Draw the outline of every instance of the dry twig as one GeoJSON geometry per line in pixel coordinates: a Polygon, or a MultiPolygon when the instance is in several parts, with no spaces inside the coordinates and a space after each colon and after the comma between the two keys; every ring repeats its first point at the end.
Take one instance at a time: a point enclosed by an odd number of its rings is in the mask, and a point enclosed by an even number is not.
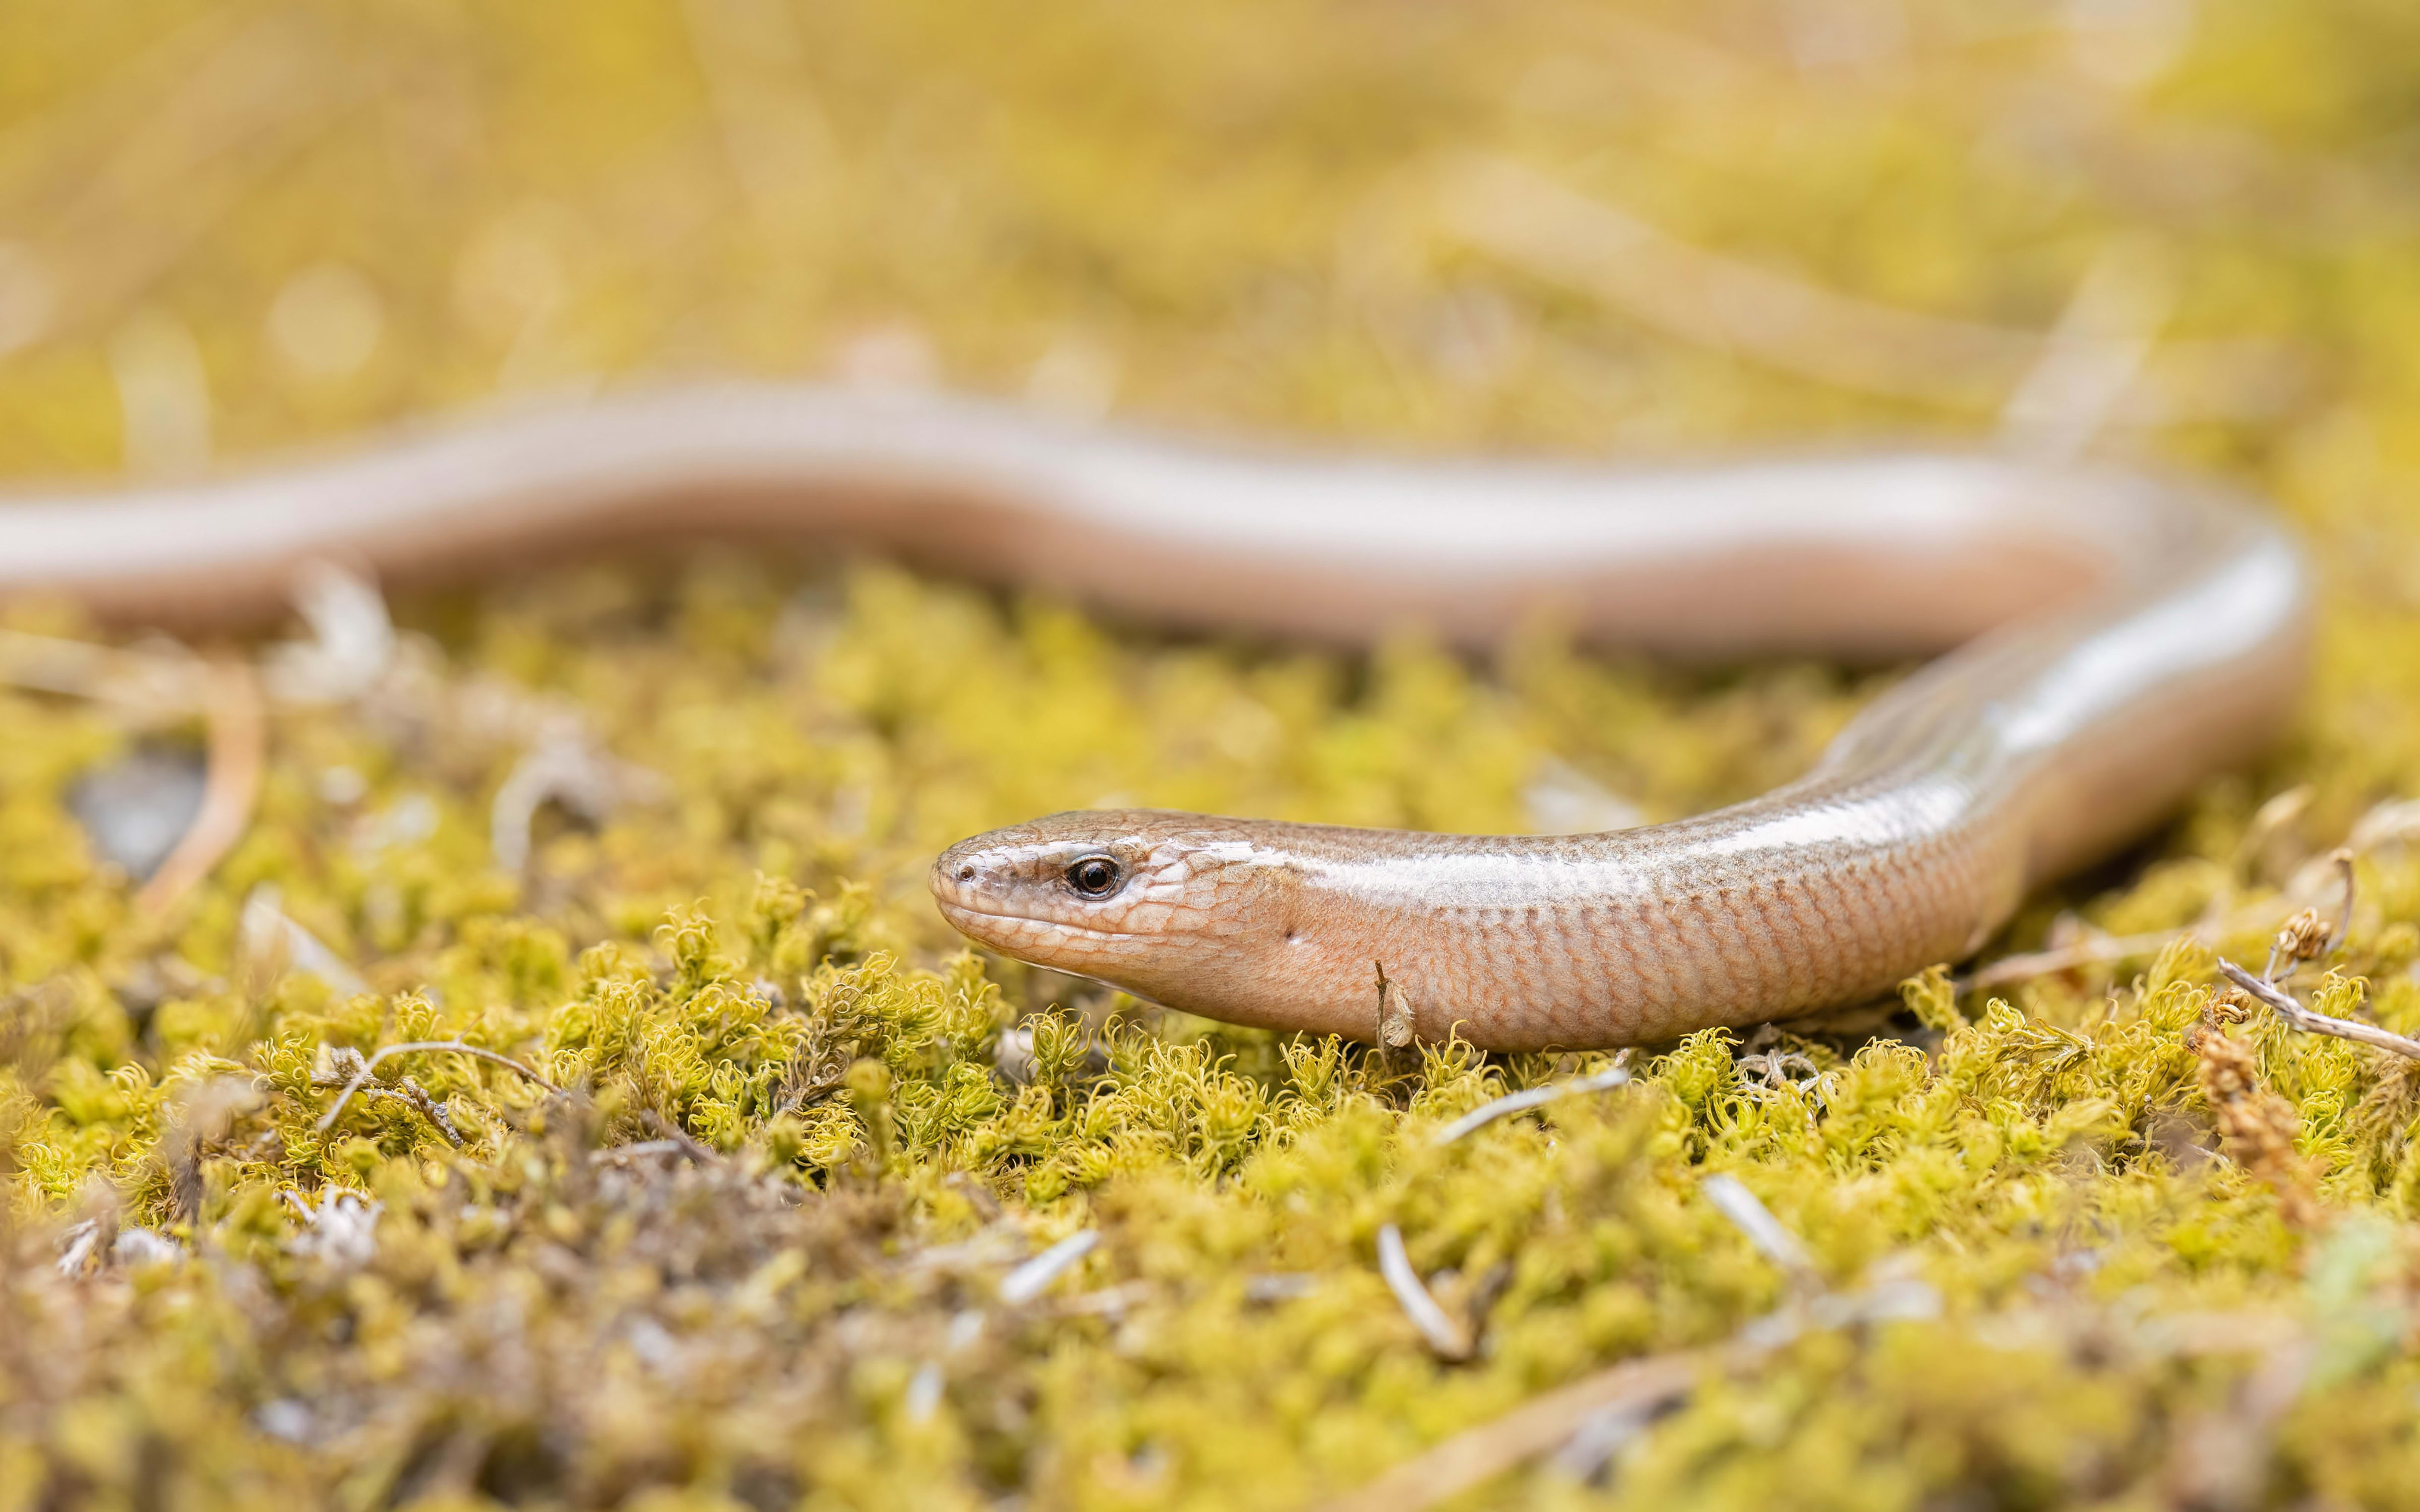
{"type": "MultiPolygon", "coordinates": [[[[369,1099],[386,1099],[400,1103],[421,1114],[454,1148],[461,1148],[466,1141],[443,1107],[412,1077],[403,1076],[393,1087],[371,1082],[361,1087],[361,1096],[369,1099]]],[[[312,1084],[317,1088],[347,1088],[349,1094],[351,1081],[365,1064],[359,1053],[349,1048],[339,1048],[331,1053],[331,1072],[314,1076],[312,1084]]]]}
{"type": "MultiPolygon", "coordinates": [[[[316,1131],[323,1135],[330,1130],[353,1095],[369,1086],[380,1064],[391,1057],[408,1053],[429,1052],[453,1052],[482,1059],[513,1071],[552,1095],[563,1095],[563,1089],[520,1061],[501,1054],[458,1041],[413,1041],[384,1046],[365,1060],[345,1084],[336,1101],[316,1124],[316,1131]]],[[[441,1129],[452,1136],[450,1124],[434,1119],[441,1129]]]]}
{"type": "Polygon", "coordinates": [[[2224,960],[2219,966],[2242,991],[2214,1001],[2202,1020],[2185,1029],[2184,1044],[2196,1057],[2198,1086],[2213,1116],[2224,1150],[2237,1165],[2272,1187],[2278,1198],[2281,1216],[2298,1229],[2316,1223],[2321,1213],[2311,1187],[2310,1166],[2295,1150],[2300,1118],[2292,1106],[2262,1085],[2251,1048],[2226,1032],[2226,1024],[2241,1022],[2254,999],[2267,1004],[2293,1023],[2298,1019],[2343,1023],[2305,1011],[2281,990],[2224,960]]]}
{"type": "Polygon", "coordinates": [[[2329,1016],[2305,1009],[2285,991],[2264,977],[2257,977],[2231,962],[2222,959],[2217,966],[2236,987],[2271,1009],[2295,1029],[2345,1039],[2420,1060],[2420,1042],[2377,1026],[2329,1016]]]}

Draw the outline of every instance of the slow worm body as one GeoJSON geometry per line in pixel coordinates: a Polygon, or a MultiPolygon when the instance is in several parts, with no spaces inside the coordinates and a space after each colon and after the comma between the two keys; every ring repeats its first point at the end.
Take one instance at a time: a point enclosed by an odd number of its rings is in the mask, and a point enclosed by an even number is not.
{"type": "Polygon", "coordinates": [[[1145,811],[1063,814],[960,842],[935,863],[933,892],[954,927],[1006,954],[1234,1022],[1405,1041],[1450,1032],[1493,1049],[1633,1043],[1854,1002],[1980,946],[2030,887],[2142,831],[2206,775],[2256,750],[2288,708],[2305,665],[2309,585],[2298,552],[2257,511],[2182,481],[2096,468],[1912,454],[1635,470],[1505,462],[1411,462],[1233,452],[1062,426],[972,403],[815,388],[699,389],[493,420],[245,478],[0,508],[0,593],[70,595],[118,619],[177,625],[272,614],[304,564],[334,557],[403,581],[651,536],[801,534],[886,550],[940,569],[1037,585],[1161,623],[1353,640],[1410,622],[1481,643],[1548,606],[1591,637],[1700,658],[1792,651],[1865,658],[1947,652],[1863,711],[1804,779],[1745,804],[1676,823],[1595,836],[1446,837],[1145,811]]]}

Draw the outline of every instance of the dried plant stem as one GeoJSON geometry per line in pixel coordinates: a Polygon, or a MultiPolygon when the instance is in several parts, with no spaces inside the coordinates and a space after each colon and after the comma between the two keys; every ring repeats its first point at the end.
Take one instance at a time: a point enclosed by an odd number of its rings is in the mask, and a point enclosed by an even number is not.
{"type": "Polygon", "coordinates": [[[2352,850],[2341,846],[2328,857],[2341,873],[2342,898],[2337,919],[2333,925],[2321,926],[2315,909],[2306,909],[2288,919],[2273,940],[2261,975],[2263,981],[2279,980],[2281,963],[2288,977],[2303,962],[2319,959],[2342,945],[2348,933],[2358,895],[2352,850]]]}
{"type": "Polygon", "coordinates": [[[2276,1193],[2281,1219],[2296,1229],[2307,1229],[2319,1221],[2322,1212],[2312,1188],[2310,1165],[2295,1150],[2300,1117],[2292,1105],[2261,1085],[2256,1055],[2248,1044],[2226,1033],[2215,1012],[2185,1029],[2184,1044],[2197,1057],[2196,1081],[2212,1114],[2224,1152],[2242,1169],[2270,1186],[2276,1193]]]}
{"type": "Polygon", "coordinates": [[[371,1084],[380,1064],[392,1056],[423,1052],[449,1052],[466,1055],[510,1069],[551,1094],[562,1095],[563,1089],[520,1060],[458,1041],[414,1041],[384,1046],[368,1057],[343,1088],[335,1102],[316,1125],[317,1132],[323,1134],[330,1130],[354,1094],[371,1084]]]}
{"type": "MultiPolygon", "coordinates": [[[[2129,935],[2090,938],[2053,949],[2005,957],[1979,968],[1955,984],[1960,995],[2077,967],[2154,956],[2177,940],[2191,939],[2209,945],[2238,927],[2250,927],[2251,920],[2238,913],[2233,924],[2198,924],[2180,929],[2129,935]]],[[[2352,850],[2340,847],[2330,858],[2340,870],[2344,887],[2336,920],[2325,936],[2327,949],[2341,945],[2349,930],[2356,896],[2352,850]]],[[[2273,975],[2278,959],[2273,950],[2267,975],[2273,975]]],[[[2258,919],[2260,911],[2254,909],[2250,919],[2258,919]]]]}
{"type": "Polygon", "coordinates": [[[648,1109],[645,1121],[664,1139],[669,1141],[695,1165],[712,1165],[716,1159],[715,1152],[681,1127],[674,1119],[648,1109]]]}
{"type": "Polygon", "coordinates": [[[640,1156],[669,1154],[687,1156],[689,1152],[680,1141],[669,1138],[650,1140],[602,1148],[591,1151],[589,1157],[592,1164],[603,1164],[618,1162],[640,1156]]]}
{"type": "Polygon", "coordinates": [[[1689,1394],[1710,1358],[1705,1350],[1662,1354],[1614,1365],[1540,1396],[1496,1420],[1451,1438],[1401,1464],[1357,1490],[1327,1504],[1326,1512],[1400,1512],[1435,1504],[1513,1470],[1563,1443],[1584,1422],[1607,1410],[1651,1412],[1689,1394]]]}
{"type": "Polygon", "coordinates": [[[152,915],[164,911],[207,877],[246,831],[258,797],[266,758],[267,733],[261,690],[252,669],[239,660],[214,658],[205,664],[200,680],[207,730],[207,764],[202,803],[184,834],[135,896],[138,908],[152,915]]]}
{"type": "Polygon", "coordinates": [[[2295,1029],[2344,1039],[2420,1060],[2420,1042],[2373,1025],[2324,1015],[2304,1008],[2283,989],[2223,958],[2217,967],[2232,983],[2273,1011],[2295,1029]]]}
{"type": "Polygon", "coordinates": [[[2355,855],[2351,848],[2340,845],[2330,856],[2330,861],[2339,869],[2343,889],[2338,918],[2328,937],[2329,949],[2340,948],[2349,934],[2357,898],[2357,882],[2354,866],[2355,855]]]}
{"type": "Polygon", "coordinates": [[[2203,931],[2197,927],[2126,936],[2104,936],[2050,949],[2005,957],[1980,968],[1955,985],[1962,994],[2008,984],[2086,965],[2103,964],[2137,957],[2153,956],[2179,938],[2208,938],[2203,931]]]}
{"type": "Polygon", "coordinates": [[[84,640],[0,628],[0,683],[47,693],[85,698],[119,706],[148,720],[186,715],[200,705],[191,657],[113,647],[84,640]]]}
{"type": "Polygon", "coordinates": [[[1745,1185],[1726,1172],[1703,1177],[1699,1186],[1712,1204],[1748,1239],[1758,1250],[1790,1275],[1793,1283],[1815,1290],[1822,1288],[1821,1274],[1802,1242],[1745,1185]]]}

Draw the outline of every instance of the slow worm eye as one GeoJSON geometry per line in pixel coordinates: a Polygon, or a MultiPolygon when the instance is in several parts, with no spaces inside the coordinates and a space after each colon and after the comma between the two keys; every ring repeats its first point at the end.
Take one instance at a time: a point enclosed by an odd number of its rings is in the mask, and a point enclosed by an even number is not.
{"type": "Polygon", "coordinates": [[[1078,892],[1089,897],[1102,897],[1113,890],[1121,879],[1120,868],[1114,860],[1107,856],[1094,856],[1082,858],[1070,865],[1065,874],[1068,884],[1078,892]]]}

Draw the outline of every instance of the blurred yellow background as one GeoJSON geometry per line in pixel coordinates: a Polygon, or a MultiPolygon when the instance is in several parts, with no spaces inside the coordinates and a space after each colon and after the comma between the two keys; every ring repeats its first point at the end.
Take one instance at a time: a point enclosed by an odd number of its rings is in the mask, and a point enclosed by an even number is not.
{"type": "Polygon", "coordinates": [[[2399,438],[2419,295],[2407,272],[2416,22],[2405,7],[2140,0],[1920,5],[1896,0],[1745,0],[1712,6],[1254,4],[1202,8],[607,0],[580,4],[25,2],[0,17],[0,466],[18,475],[166,472],[463,404],[711,372],[948,381],[1083,413],[1419,442],[1627,451],[1846,432],[1987,432],[2026,374],[2024,340],[2056,326],[2113,255],[2152,285],[2149,334],[2256,344],[2170,370],[2118,424],[2214,417],[2228,428],[2166,425],[2157,446],[2261,468],[2327,466],[2399,438]],[[1736,288],[1712,300],[1687,248],[1722,254],[1793,290],[1846,297],[1923,329],[1803,323],[1736,288]],[[1493,199],[1472,189],[1473,162],[1541,175],[1493,199]],[[1616,219],[1573,221],[1568,190],[1616,219]]]}

